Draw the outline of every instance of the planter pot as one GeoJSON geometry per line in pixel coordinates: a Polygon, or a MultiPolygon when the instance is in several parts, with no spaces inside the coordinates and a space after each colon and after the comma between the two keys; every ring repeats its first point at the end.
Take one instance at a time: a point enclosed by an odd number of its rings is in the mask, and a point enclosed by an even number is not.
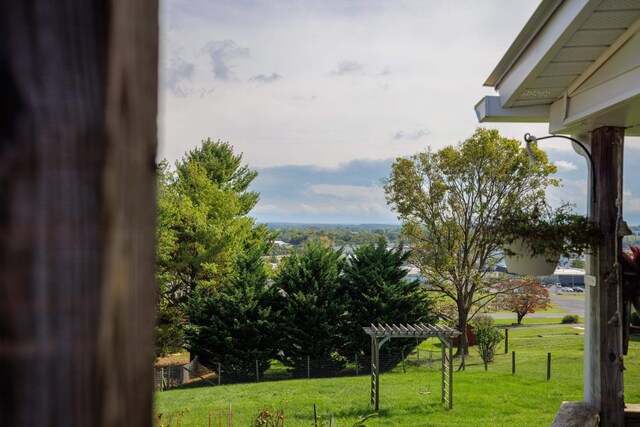
{"type": "Polygon", "coordinates": [[[559,262],[560,254],[552,254],[532,255],[529,245],[521,240],[516,240],[505,248],[515,255],[505,255],[505,262],[508,272],[513,274],[524,275],[544,276],[553,274],[559,262]]]}

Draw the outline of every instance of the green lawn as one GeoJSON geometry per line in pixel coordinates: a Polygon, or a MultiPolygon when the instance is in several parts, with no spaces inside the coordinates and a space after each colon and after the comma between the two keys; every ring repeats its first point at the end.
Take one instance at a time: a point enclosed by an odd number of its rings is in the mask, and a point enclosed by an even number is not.
{"type": "MultiPolygon", "coordinates": [[[[549,308],[545,310],[540,310],[536,311],[536,314],[545,313],[568,313],[567,310],[557,308],[557,304],[551,304],[549,308]]],[[[497,311],[487,311],[487,313],[492,314],[513,314],[514,317],[516,317],[516,313],[513,312],[508,310],[501,310],[497,311]]]]}
{"type": "MultiPolygon", "coordinates": [[[[511,329],[509,336],[509,351],[516,351],[516,375],[511,375],[511,354],[505,354],[502,348],[487,372],[472,351],[466,371],[454,373],[454,410],[449,412],[440,402],[438,359],[430,369],[424,355],[434,344],[433,339],[423,343],[420,362],[414,353],[406,364],[406,375],[400,365],[392,372],[381,375],[380,384],[381,408],[379,417],[365,421],[368,426],[538,426],[550,424],[561,402],[565,400],[580,400],[582,396],[583,337],[582,330],[571,327],[511,329]],[[552,373],[550,381],[546,381],[546,364],[547,352],[552,352],[552,373]]],[[[183,411],[182,426],[208,426],[209,414],[211,410],[211,426],[225,425],[227,409],[231,403],[234,426],[251,426],[253,417],[265,406],[285,409],[285,426],[313,426],[313,403],[327,426],[330,417],[334,415],[333,427],[352,426],[360,417],[370,413],[369,398],[369,376],[324,379],[275,381],[253,384],[228,385],[167,391],[156,393],[156,412],[162,413],[165,420],[168,415],[183,411]]],[[[625,359],[625,394],[627,402],[640,402],[640,343],[637,339],[630,343],[629,355],[625,359]]],[[[178,425],[175,416],[172,425],[178,425]]]]}
{"type": "MultiPolygon", "coordinates": [[[[522,325],[525,326],[542,325],[561,324],[562,317],[552,318],[538,318],[526,317],[522,319],[522,325]]],[[[510,326],[517,327],[517,317],[512,319],[494,319],[494,324],[497,326],[510,326]]],[[[583,322],[583,318],[579,316],[579,322],[582,323],[583,322]]]]}

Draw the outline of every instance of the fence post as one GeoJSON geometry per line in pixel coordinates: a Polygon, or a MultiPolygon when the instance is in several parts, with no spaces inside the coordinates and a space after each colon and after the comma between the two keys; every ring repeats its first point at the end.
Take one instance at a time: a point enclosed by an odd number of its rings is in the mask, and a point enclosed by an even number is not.
{"type": "Polygon", "coordinates": [[[316,405],[314,402],[314,426],[317,427],[318,427],[317,416],[316,405]]]}
{"type": "Polygon", "coordinates": [[[162,367],[160,368],[161,376],[161,391],[164,391],[165,389],[164,372],[164,367],[162,367]]]}
{"type": "Polygon", "coordinates": [[[515,362],[516,364],[516,352],[514,351],[512,351],[512,374],[515,374],[516,367],[515,362]]]}
{"type": "Polygon", "coordinates": [[[509,353],[508,352],[508,340],[509,336],[508,335],[509,329],[507,328],[505,328],[505,354],[509,353]]]}
{"type": "Polygon", "coordinates": [[[218,363],[218,373],[217,371],[218,377],[218,385],[221,385],[221,363],[218,363]]]}
{"type": "Polygon", "coordinates": [[[547,356],[547,380],[550,380],[551,372],[551,353],[549,352],[547,356]]]}
{"type": "Polygon", "coordinates": [[[403,373],[407,374],[406,373],[405,360],[404,353],[403,349],[401,349],[402,364],[403,368],[403,373]]]}
{"type": "Polygon", "coordinates": [[[356,376],[360,375],[359,374],[358,361],[357,353],[355,353],[355,364],[356,376]]]}
{"type": "Polygon", "coordinates": [[[259,382],[259,362],[257,358],[256,361],[256,382],[259,382]]]}
{"type": "Polygon", "coordinates": [[[307,377],[309,380],[310,376],[310,356],[307,356],[307,377]]]}

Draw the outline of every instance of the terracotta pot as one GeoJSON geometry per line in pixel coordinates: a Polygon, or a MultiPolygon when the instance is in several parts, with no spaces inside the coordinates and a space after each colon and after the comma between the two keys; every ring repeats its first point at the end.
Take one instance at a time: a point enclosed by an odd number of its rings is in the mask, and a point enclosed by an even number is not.
{"type": "Polygon", "coordinates": [[[559,262],[560,253],[552,254],[532,255],[529,245],[524,240],[516,240],[505,248],[515,255],[505,255],[505,262],[508,272],[514,274],[523,275],[544,276],[553,274],[559,262]]]}

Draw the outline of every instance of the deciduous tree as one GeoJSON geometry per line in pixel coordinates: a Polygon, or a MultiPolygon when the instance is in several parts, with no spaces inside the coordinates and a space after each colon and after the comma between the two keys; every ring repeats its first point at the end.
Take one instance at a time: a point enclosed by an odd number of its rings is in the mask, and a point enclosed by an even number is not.
{"type": "MultiPolygon", "coordinates": [[[[428,280],[428,286],[452,299],[457,304],[460,330],[465,331],[473,307],[482,308],[496,295],[489,290],[495,279],[489,268],[497,262],[496,255],[499,249],[491,230],[494,220],[503,216],[515,205],[527,205],[543,198],[545,187],[558,182],[549,177],[557,169],[548,162],[544,152],[534,149],[535,163],[531,163],[525,150],[521,148],[518,141],[501,137],[497,131],[479,128],[470,138],[456,146],[449,146],[437,151],[425,151],[408,158],[399,158],[395,162],[385,187],[388,203],[392,204],[403,224],[403,233],[410,242],[412,250],[411,260],[428,280]]],[[[466,336],[462,334],[461,344],[457,353],[468,352],[466,336]]]]}
{"type": "Polygon", "coordinates": [[[505,309],[517,314],[517,323],[520,324],[525,315],[530,313],[534,313],[538,310],[544,310],[548,308],[551,302],[549,293],[545,286],[533,278],[528,277],[511,281],[501,285],[508,290],[501,298],[501,306],[505,309]]]}

